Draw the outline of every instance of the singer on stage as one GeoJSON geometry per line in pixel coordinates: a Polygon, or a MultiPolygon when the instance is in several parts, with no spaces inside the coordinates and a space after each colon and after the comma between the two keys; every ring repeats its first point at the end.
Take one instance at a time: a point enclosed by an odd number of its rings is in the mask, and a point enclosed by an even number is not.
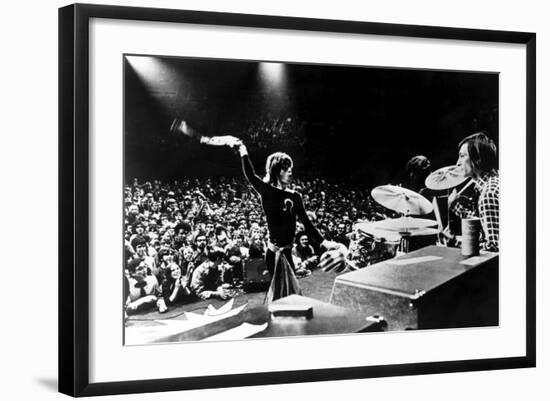
{"type": "Polygon", "coordinates": [[[297,216],[304,225],[307,234],[327,250],[321,257],[320,267],[326,271],[336,268],[338,270],[345,268],[345,257],[347,250],[344,245],[324,239],[307,215],[300,194],[289,189],[292,172],[293,162],[289,155],[279,152],[271,154],[266,160],[266,176],[262,179],[256,174],[245,145],[239,138],[231,136],[208,137],[199,134],[183,121],[179,121],[172,125],[172,128],[190,137],[197,138],[201,143],[216,146],[226,146],[239,151],[244,175],[260,196],[268,227],[270,239],[266,253],[266,263],[272,279],[267,297],[269,301],[284,297],[300,291],[294,272],[295,269],[291,253],[296,230],[297,216]]]}

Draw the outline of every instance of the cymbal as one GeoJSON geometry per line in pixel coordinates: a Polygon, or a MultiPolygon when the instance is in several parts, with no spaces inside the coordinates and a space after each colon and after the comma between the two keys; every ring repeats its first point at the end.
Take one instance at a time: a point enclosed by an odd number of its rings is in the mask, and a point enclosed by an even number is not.
{"type": "Polygon", "coordinates": [[[373,221],[371,222],[366,222],[356,223],[354,227],[356,229],[362,233],[368,236],[372,236],[376,239],[377,238],[392,242],[398,241],[402,238],[396,231],[386,230],[380,227],[379,223],[383,221],[373,221]]]}
{"type": "Polygon", "coordinates": [[[425,198],[421,195],[411,190],[399,186],[391,185],[385,185],[374,188],[371,192],[372,197],[380,204],[385,207],[394,211],[406,214],[419,215],[427,214],[433,211],[433,205],[425,198]]]}
{"type": "Polygon", "coordinates": [[[455,165],[441,168],[433,172],[426,178],[425,183],[426,187],[433,190],[444,190],[453,188],[461,184],[468,178],[464,176],[464,170],[455,165]]]}
{"type": "Polygon", "coordinates": [[[436,235],[440,232],[437,228],[433,228],[429,227],[428,228],[424,228],[411,230],[408,234],[413,237],[422,236],[431,236],[436,235]]]}
{"type": "Polygon", "coordinates": [[[416,230],[424,229],[430,227],[437,226],[437,221],[433,220],[417,218],[409,217],[401,217],[394,219],[389,219],[377,222],[378,224],[378,228],[384,230],[402,232],[413,232],[416,230]]]}

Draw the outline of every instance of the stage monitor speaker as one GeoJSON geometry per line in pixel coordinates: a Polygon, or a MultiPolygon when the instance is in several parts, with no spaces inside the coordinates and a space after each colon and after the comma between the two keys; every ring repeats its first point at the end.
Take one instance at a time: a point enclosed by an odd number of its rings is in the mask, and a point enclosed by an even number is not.
{"type": "Polygon", "coordinates": [[[498,325],[498,253],[487,253],[474,257],[465,257],[461,255],[460,249],[434,246],[429,246],[414,252],[351,272],[336,277],[330,299],[331,303],[362,312],[366,315],[383,315],[388,324],[388,330],[429,329],[493,326],[498,325]]]}

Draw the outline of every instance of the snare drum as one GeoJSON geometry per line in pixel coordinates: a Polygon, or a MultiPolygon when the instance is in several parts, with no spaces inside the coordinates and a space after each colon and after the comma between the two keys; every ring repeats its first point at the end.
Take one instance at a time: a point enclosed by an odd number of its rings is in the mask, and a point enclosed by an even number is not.
{"type": "Polygon", "coordinates": [[[350,250],[350,258],[356,262],[357,266],[361,268],[373,264],[395,257],[399,253],[407,253],[431,245],[437,244],[438,234],[438,230],[434,228],[415,229],[405,233],[401,233],[380,228],[381,222],[365,222],[354,225],[358,236],[355,252],[350,250]]]}
{"type": "Polygon", "coordinates": [[[350,259],[354,261],[359,268],[365,267],[395,257],[400,245],[400,241],[387,241],[383,239],[374,239],[365,237],[357,241],[356,248],[350,251],[350,259]]]}
{"type": "Polygon", "coordinates": [[[349,257],[359,269],[394,257],[395,257],[400,246],[401,236],[395,232],[379,229],[376,224],[377,222],[356,223],[355,229],[357,234],[356,240],[351,243],[349,257]]]}

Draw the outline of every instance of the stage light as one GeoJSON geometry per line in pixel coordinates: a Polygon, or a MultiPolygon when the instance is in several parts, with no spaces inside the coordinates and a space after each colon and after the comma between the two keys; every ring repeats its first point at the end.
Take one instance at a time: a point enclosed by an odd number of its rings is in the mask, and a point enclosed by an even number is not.
{"type": "Polygon", "coordinates": [[[178,87],[181,78],[176,75],[163,60],[157,57],[145,56],[127,56],[126,58],[130,66],[134,71],[141,82],[148,95],[158,102],[159,106],[167,110],[174,108],[177,95],[178,87]]]}
{"type": "Polygon", "coordinates": [[[161,72],[161,63],[159,59],[154,57],[144,56],[126,56],[127,60],[132,67],[141,78],[146,81],[153,81],[158,78],[158,77],[161,72]]]}
{"type": "Polygon", "coordinates": [[[268,86],[273,87],[279,87],[284,84],[285,72],[285,65],[281,63],[275,63],[261,62],[260,65],[260,75],[262,79],[268,86]]]}

